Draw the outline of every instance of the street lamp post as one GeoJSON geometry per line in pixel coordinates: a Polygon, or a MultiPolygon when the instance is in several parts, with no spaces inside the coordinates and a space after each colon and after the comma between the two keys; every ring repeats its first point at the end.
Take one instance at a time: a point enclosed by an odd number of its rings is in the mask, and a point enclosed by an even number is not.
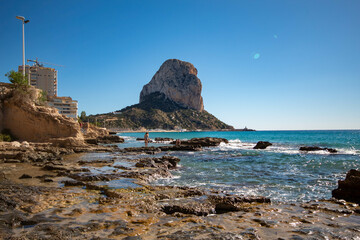
{"type": "MultiPolygon", "coordinates": [[[[24,25],[30,21],[28,20],[24,20],[26,19],[22,16],[16,16],[16,18],[22,21],[22,26],[23,36],[22,34],[23,40],[23,54],[22,71],[24,78],[25,76],[25,38],[24,25]]],[[[30,85],[30,83],[28,80],[28,84],[30,85]]]]}

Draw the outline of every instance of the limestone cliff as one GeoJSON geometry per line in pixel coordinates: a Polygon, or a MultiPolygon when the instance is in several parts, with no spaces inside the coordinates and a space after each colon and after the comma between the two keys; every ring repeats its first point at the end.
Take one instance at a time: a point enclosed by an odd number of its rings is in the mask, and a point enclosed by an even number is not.
{"type": "Polygon", "coordinates": [[[169,59],[162,64],[160,68],[153,77],[149,83],[144,86],[140,94],[140,103],[146,101],[146,97],[152,93],[158,92],[163,93],[165,97],[184,107],[196,110],[200,112],[204,110],[203,101],[201,94],[202,89],[202,85],[200,80],[197,76],[197,70],[191,63],[175,59],[169,59]]]}
{"type": "Polygon", "coordinates": [[[83,138],[79,124],[75,120],[59,114],[55,109],[37,104],[36,104],[40,91],[31,86],[26,92],[22,90],[12,88],[10,84],[2,83],[0,85],[0,130],[7,129],[16,139],[37,142],[44,142],[56,138],[72,138],[78,140],[82,140],[83,138]]]}

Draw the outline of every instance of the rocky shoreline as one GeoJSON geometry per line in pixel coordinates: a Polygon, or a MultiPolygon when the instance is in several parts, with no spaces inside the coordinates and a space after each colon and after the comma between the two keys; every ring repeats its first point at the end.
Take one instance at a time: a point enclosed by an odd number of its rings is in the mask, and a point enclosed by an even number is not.
{"type": "MultiPolygon", "coordinates": [[[[247,196],[231,195],[218,190],[186,187],[154,186],[149,183],[154,179],[172,177],[171,171],[176,171],[180,159],[172,155],[173,151],[193,149],[199,150],[206,146],[215,146],[226,140],[218,139],[204,138],[190,140],[179,146],[174,145],[165,147],[131,148],[120,149],[116,146],[89,144],[78,146],[67,146],[63,144],[19,143],[1,143],[0,162],[0,239],[7,239],[354,239],[360,235],[360,209],[358,204],[335,199],[312,201],[305,203],[279,203],[262,196],[247,196]],[[116,181],[123,184],[123,188],[112,188],[111,181],[116,181]],[[102,171],[105,167],[113,169],[111,173],[102,171]]],[[[356,184],[357,173],[352,173],[347,180],[356,184]]],[[[342,187],[349,186],[343,183],[342,187]]]]}

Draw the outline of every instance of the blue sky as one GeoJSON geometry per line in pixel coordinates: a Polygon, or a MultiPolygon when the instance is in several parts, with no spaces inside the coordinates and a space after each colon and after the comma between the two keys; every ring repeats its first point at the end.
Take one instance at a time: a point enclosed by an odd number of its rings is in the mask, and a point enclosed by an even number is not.
{"type": "Polygon", "coordinates": [[[360,129],[360,1],[341,0],[227,0],[173,0],[169,1],[107,0],[17,1],[0,0],[0,81],[7,81],[4,74],[22,64],[22,53],[21,22],[14,17],[21,14],[30,20],[25,29],[26,43],[26,58],[62,65],[66,67],[57,67],[59,79],[58,95],[70,96],[79,101],[79,112],[84,110],[88,114],[104,113],[120,109],[138,102],[141,89],[152,77],[165,60],[175,58],[193,63],[202,82],[205,109],[227,123],[239,128],[246,126],[257,129],[360,129]]]}

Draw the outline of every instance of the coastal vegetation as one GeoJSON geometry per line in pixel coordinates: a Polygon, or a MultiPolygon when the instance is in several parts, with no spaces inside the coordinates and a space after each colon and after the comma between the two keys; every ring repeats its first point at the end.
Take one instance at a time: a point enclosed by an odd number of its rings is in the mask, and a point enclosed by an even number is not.
{"type": "Polygon", "coordinates": [[[8,79],[13,85],[14,88],[24,90],[24,91],[27,90],[28,86],[27,75],[24,76],[21,72],[17,72],[13,70],[12,70],[5,74],[5,75],[8,79]]]}
{"type": "Polygon", "coordinates": [[[6,142],[10,142],[14,140],[12,136],[11,135],[10,131],[6,129],[5,129],[1,131],[0,136],[0,143],[1,141],[6,142]]]}

